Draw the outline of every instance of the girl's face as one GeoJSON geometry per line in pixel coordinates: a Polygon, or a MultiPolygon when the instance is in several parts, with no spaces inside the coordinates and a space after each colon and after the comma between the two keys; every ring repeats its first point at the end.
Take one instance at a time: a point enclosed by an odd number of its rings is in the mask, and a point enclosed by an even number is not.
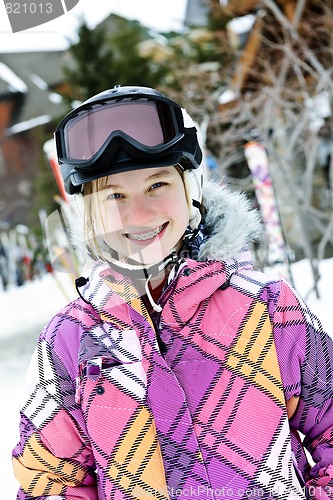
{"type": "Polygon", "coordinates": [[[97,182],[98,188],[97,196],[98,208],[95,218],[99,219],[98,230],[104,234],[104,238],[111,247],[118,252],[120,260],[129,257],[141,263],[148,264],[153,264],[165,258],[181,239],[187,227],[189,220],[189,212],[182,178],[175,167],[159,167],[139,170],[111,175],[97,182]]]}

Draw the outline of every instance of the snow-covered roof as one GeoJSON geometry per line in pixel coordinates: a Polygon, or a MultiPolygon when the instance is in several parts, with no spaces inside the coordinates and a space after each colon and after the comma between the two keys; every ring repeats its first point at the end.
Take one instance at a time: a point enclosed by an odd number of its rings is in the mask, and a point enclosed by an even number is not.
{"type": "Polygon", "coordinates": [[[55,51],[51,52],[42,52],[8,53],[0,54],[0,95],[2,95],[2,100],[7,97],[12,98],[9,94],[19,94],[25,98],[17,101],[15,111],[15,115],[10,124],[9,135],[13,134],[15,130],[22,131],[26,127],[32,128],[35,124],[41,124],[42,117],[49,116],[48,122],[52,117],[62,115],[67,109],[60,99],[54,99],[54,89],[64,80],[63,70],[66,54],[61,51],[55,51]]]}
{"type": "Polygon", "coordinates": [[[49,115],[43,115],[26,121],[17,123],[10,127],[6,130],[6,136],[10,136],[19,133],[23,132],[36,127],[42,125],[49,123],[51,120],[51,116],[49,115]]]}
{"type": "Polygon", "coordinates": [[[28,88],[24,81],[15,74],[7,65],[0,61],[0,79],[4,81],[4,82],[8,84],[8,91],[12,92],[16,92],[25,93],[28,91],[28,88]]]}

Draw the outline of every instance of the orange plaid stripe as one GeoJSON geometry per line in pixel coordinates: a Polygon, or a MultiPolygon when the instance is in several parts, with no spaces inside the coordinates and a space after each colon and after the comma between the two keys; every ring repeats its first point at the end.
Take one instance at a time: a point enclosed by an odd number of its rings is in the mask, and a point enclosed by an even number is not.
{"type": "Polygon", "coordinates": [[[121,441],[118,445],[113,454],[112,463],[109,468],[108,474],[113,483],[128,496],[134,499],[150,499],[166,500],[169,498],[167,494],[167,487],[165,481],[165,474],[159,445],[156,434],[154,422],[147,408],[141,407],[133,416],[129,425],[126,430],[121,441]]]}
{"type": "Polygon", "coordinates": [[[21,485],[24,491],[33,497],[45,495],[58,495],[62,494],[67,486],[76,486],[82,483],[87,472],[76,463],[72,463],[67,460],[61,459],[56,457],[51,453],[38,441],[37,437],[33,434],[27,441],[24,448],[21,458],[15,458],[13,463],[15,475],[20,478],[21,485]]]}
{"type": "Polygon", "coordinates": [[[153,323],[147,310],[141,297],[132,283],[127,280],[123,279],[121,281],[107,282],[107,284],[111,290],[119,296],[123,298],[129,305],[147,320],[152,328],[154,328],[153,323]]]}
{"type": "Polygon", "coordinates": [[[227,365],[231,370],[241,376],[242,378],[249,379],[280,403],[284,404],[284,397],[282,383],[269,316],[266,304],[257,302],[249,313],[249,316],[244,323],[235,343],[232,347],[228,356],[227,365]]]}

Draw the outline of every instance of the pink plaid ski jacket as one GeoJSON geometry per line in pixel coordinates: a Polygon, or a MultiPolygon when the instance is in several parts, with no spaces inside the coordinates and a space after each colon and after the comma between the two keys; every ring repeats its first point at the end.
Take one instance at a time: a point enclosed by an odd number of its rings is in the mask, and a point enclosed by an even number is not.
{"type": "Polygon", "coordinates": [[[28,372],[21,413],[21,439],[14,451],[14,468],[21,485],[17,498],[23,500],[41,499],[130,500],[135,499],[182,500],[193,498],[202,500],[263,498],[268,499],[333,499],[333,434],[332,379],[333,355],[332,341],[322,330],[320,323],[292,288],[284,281],[268,279],[266,275],[252,269],[249,251],[241,251],[259,232],[259,221],[244,198],[209,183],[205,189],[205,237],[189,257],[183,257],[160,297],[161,312],[150,316],[130,279],[119,275],[104,263],[97,264],[81,291],[84,299],[78,298],[55,316],[41,334],[28,372]],[[298,406],[289,420],[286,402],[294,399],[298,406]],[[309,464],[305,449],[312,455],[309,464]]]}

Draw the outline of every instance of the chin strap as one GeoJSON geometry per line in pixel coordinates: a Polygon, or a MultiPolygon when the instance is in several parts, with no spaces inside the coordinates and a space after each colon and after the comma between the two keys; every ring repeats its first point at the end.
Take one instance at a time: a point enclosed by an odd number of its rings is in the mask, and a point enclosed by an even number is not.
{"type": "Polygon", "coordinates": [[[175,250],[164,259],[164,260],[160,262],[147,267],[145,266],[134,261],[120,261],[111,259],[108,259],[107,262],[117,271],[131,278],[138,279],[138,280],[143,279],[148,280],[152,278],[160,275],[170,264],[175,264],[178,260],[178,256],[175,250]],[[131,263],[135,262],[135,264],[131,263]]]}
{"type": "Polygon", "coordinates": [[[108,245],[104,239],[99,241],[100,248],[102,249],[102,255],[96,256],[89,246],[88,249],[88,253],[93,260],[103,260],[109,264],[113,268],[121,274],[137,280],[146,280],[160,275],[168,266],[177,262],[179,258],[175,248],[171,251],[169,255],[159,262],[148,266],[129,258],[125,260],[120,260],[118,252],[108,245]]]}
{"type": "MultiPolygon", "coordinates": [[[[99,243],[103,252],[103,256],[96,256],[89,246],[87,247],[88,253],[92,259],[102,259],[110,265],[114,269],[121,274],[127,276],[132,279],[139,280],[145,280],[145,291],[148,299],[153,309],[157,312],[162,312],[162,307],[154,301],[149,289],[149,283],[151,279],[160,275],[167,267],[175,264],[182,259],[182,255],[188,254],[192,242],[197,236],[199,232],[198,228],[194,230],[189,227],[184,235],[182,245],[178,252],[174,248],[167,257],[158,263],[149,266],[145,266],[137,261],[130,259],[124,260],[126,261],[119,260],[119,255],[113,248],[108,245],[104,239],[100,239],[99,243]]],[[[86,284],[87,280],[84,283],[78,280],[76,284],[77,288],[86,284]]],[[[78,290],[79,295],[81,295],[78,290]]]]}
{"type": "MultiPolygon", "coordinates": [[[[136,280],[144,280],[145,291],[148,299],[152,307],[156,312],[162,312],[162,307],[155,302],[149,290],[149,283],[151,278],[159,276],[169,265],[174,264],[178,261],[178,256],[175,248],[164,260],[148,267],[144,266],[133,260],[129,259],[127,261],[123,261],[108,258],[107,261],[110,266],[121,274],[136,280]]],[[[114,250],[110,248],[109,252],[114,258],[114,250]]]]}
{"type": "Polygon", "coordinates": [[[97,256],[92,252],[90,247],[87,247],[88,253],[92,259],[97,260],[103,259],[105,261],[118,272],[131,278],[140,280],[141,279],[147,280],[158,276],[170,265],[174,264],[185,254],[189,251],[192,242],[195,240],[199,233],[199,228],[192,229],[189,225],[183,237],[182,245],[177,251],[174,247],[167,257],[158,263],[147,266],[139,262],[129,258],[125,260],[120,260],[118,252],[111,247],[103,238],[99,238],[99,244],[103,255],[97,256]]]}

